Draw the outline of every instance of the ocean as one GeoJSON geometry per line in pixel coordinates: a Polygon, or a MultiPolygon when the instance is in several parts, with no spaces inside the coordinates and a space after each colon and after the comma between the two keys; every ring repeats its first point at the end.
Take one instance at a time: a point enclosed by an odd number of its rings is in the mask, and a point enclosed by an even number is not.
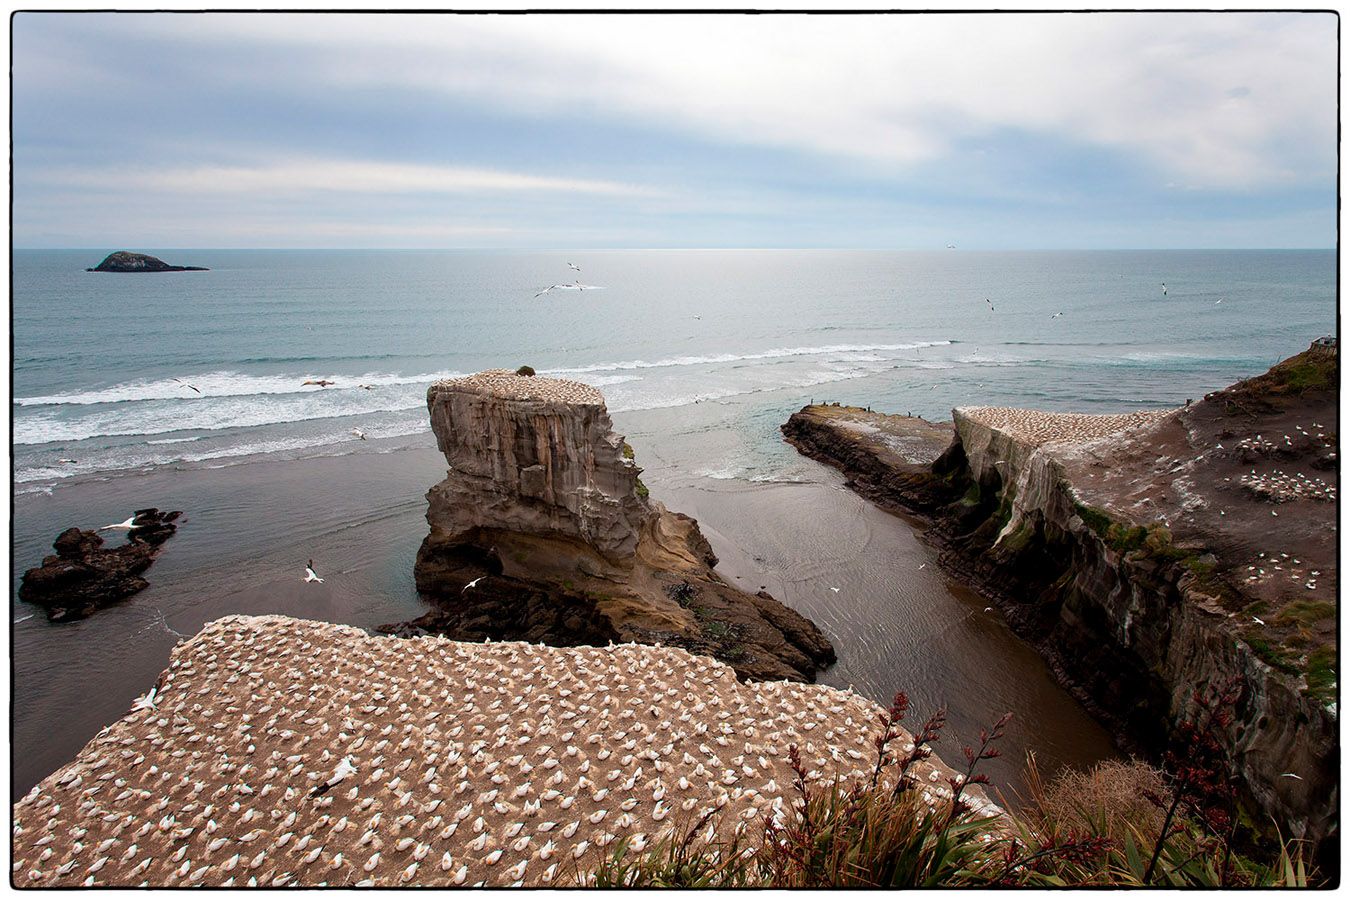
{"type": "Polygon", "coordinates": [[[841,661],[820,679],[886,702],[895,690],[908,690],[919,713],[945,702],[960,740],[1009,709],[1016,716],[994,778],[1016,788],[1025,751],[1034,751],[1044,770],[1112,756],[1110,738],[1053,682],[1041,661],[969,592],[943,575],[909,524],[854,497],[836,474],[782,443],[777,426],[808,400],[835,400],[944,421],[956,405],[1013,405],[1091,413],[1174,406],[1264,369],[1336,328],[1336,265],[1333,251],[889,252],[714,250],[525,252],[147,250],[173,264],[210,266],[209,272],[126,275],[85,272],[108,251],[14,251],[12,272],[13,586],[65,527],[107,525],[146,505],[184,510],[185,522],[148,574],[150,589],[83,622],[52,626],[33,608],[13,600],[15,796],[66,761],[152,683],[179,637],[229,612],[276,612],[369,626],[419,615],[411,562],[426,528],[424,492],[445,473],[426,419],[425,387],[437,378],[523,364],[600,387],[656,498],[701,520],[729,578],[753,590],[763,586],[819,623],[834,642],[841,661]],[[323,587],[299,583],[309,558],[328,577],[323,587]]]}

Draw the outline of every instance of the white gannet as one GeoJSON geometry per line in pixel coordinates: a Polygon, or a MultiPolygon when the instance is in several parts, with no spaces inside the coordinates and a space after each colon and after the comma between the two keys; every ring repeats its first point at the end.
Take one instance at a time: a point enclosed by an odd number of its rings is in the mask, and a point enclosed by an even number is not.
{"type": "Polygon", "coordinates": [[[139,697],[133,702],[132,711],[153,710],[156,708],[156,701],[157,687],[152,687],[147,693],[139,697]]]}
{"type": "Polygon", "coordinates": [[[373,390],[373,386],[365,384],[359,384],[357,387],[360,389],[373,390]]]}
{"type": "Polygon", "coordinates": [[[534,296],[536,298],[557,289],[568,289],[571,285],[559,284],[553,284],[537,292],[534,296]]]}
{"type": "Polygon", "coordinates": [[[481,576],[473,580],[466,584],[462,589],[461,593],[465,592],[469,589],[475,587],[478,583],[482,581],[485,576],[481,576]]]}
{"type": "Polygon", "coordinates": [[[1165,283],[1161,283],[1162,289],[1162,291],[1163,295],[1167,295],[1168,292],[1165,283]]]}
{"type": "Polygon", "coordinates": [[[172,377],[171,380],[184,386],[187,387],[200,394],[202,393],[199,388],[195,387],[195,386],[175,377],[172,377]]]}
{"type": "Polygon", "coordinates": [[[314,582],[323,583],[324,579],[317,575],[313,568],[313,562],[311,558],[306,567],[306,574],[305,583],[314,582]]]}
{"type": "Polygon", "coordinates": [[[311,796],[319,796],[358,771],[351,756],[343,756],[337,765],[333,773],[322,786],[316,786],[311,792],[311,796]]]}
{"type": "Polygon", "coordinates": [[[324,387],[334,385],[336,382],[330,380],[320,379],[316,380],[312,379],[302,382],[302,386],[313,385],[324,387]]]}
{"type": "Polygon", "coordinates": [[[987,297],[985,301],[990,311],[992,312],[994,311],[994,307],[990,299],[987,297]]]}
{"type": "Polygon", "coordinates": [[[1050,318],[1052,319],[1064,316],[1063,312],[1058,312],[1056,313],[1051,315],[1050,318]]]}
{"type": "Polygon", "coordinates": [[[57,462],[64,464],[76,464],[77,460],[69,458],[59,458],[57,462]]]}
{"type": "Polygon", "coordinates": [[[354,428],[350,430],[350,433],[358,438],[363,441],[367,439],[365,432],[358,428],[354,428]]]}
{"type": "Polygon", "coordinates": [[[568,261],[568,267],[578,272],[582,271],[580,267],[574,263],[568,261]]]}
{"type": "Polygon", "coordinates": [[[103,526],[97,530],[130,530],[137,527],[134,523],[135,515],[122,522],[103,526]]]}

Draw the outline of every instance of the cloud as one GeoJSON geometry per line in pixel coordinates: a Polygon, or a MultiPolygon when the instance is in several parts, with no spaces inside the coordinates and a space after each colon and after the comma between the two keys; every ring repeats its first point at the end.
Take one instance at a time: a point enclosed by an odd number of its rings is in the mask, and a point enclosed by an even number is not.
{"type": "Polygon", "coordinates": [[[279,86],[307,81],[330,90],[404,89],[469,99],[524,115],[617,117],[733,143],[794,149],[857,162],[882,175],[941,157],[954,144],[1007,128],[1045,133],[1135,154],[1165,173],[1214,188],[1251,188],[1330,176],[1336,165],[1336,21],[1334,15],[1238,13],[1086,14],[807,16],[268,16],[233,15],[137,19],[134,30],[192,44],[245,43],[265,48],[273,63],[251,72],[219,72],[218,78],[271,80],[279,86]]]}
{"type": "Polygon", "coordinates": [[[622,196],[650,196],[658,193],[652,189],[610,181],[568,178],[475,168],[407,164],[370,160],[304,159],[244,166],[209,165],[167,168],[45,168],[26,173],[32,183],[74,188],[140,192],[145,191],[204,195],[217,194],[239,195],[260,194],[269,196],[307,192],[377,194],[437,194],[515,192],[538,192],[622,196]]]}

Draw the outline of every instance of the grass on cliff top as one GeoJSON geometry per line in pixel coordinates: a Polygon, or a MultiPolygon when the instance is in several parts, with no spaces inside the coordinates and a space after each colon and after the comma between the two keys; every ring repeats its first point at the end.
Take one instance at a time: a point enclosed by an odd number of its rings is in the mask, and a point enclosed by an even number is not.
{"type": "Polygon", "coordinates": [[[1265,396],[1299,396],[1311,391],[1332,390],[1337,389],[1339,378],[1338,352],[1313,348],[1298,354],[1277,364],[1264,374],[1240,382],[1229,390],[1236,394],[1259,398],[1265,396]]]}

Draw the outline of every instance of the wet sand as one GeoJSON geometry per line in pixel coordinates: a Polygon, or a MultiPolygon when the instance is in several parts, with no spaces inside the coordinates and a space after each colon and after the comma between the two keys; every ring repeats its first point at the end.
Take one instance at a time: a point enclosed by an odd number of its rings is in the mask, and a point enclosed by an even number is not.
{"type": "MultiPolygon", "coordinates": [[[[424,491],[444,475],[444,462],[428,432],[396,448],[373,440],[350,455],[154,473],[61,486],[52,495],[26,494],[15,498],[15,587],[23,570],[38,563],[59,531],[72,525],[89,528],[123,519],[129,510],[146,506],[184,510],[186,520],[147,575],[151,588],[82,622],[52,626],[32,607],[14,601],[13,625],[14,707],[13,797],[20,797],[37,781],[71,759],[100,728],[119,718],[164,668],[177,631],[190,636],[208,621],[232,613],[276,613],[366,627],[414,617],[425,610],[412,585],[413,558],[426,531],[424,491]],[[303,565],[311,557],[325,584],[303,585],[303,565]]],[[[835,644],[840,661],[820,679],[885,704],[896,690],[908,691],[918,716],[946,702],[952,725],[937,750],[947,761],[960,760],[960,746],[1004,712],[1015,713],[1001,757],[987,768],[996,786],[1017,786],[1026,750],[1034,749],[1044,770],[1089,764],[1115,755],[1108,737],[1051,678],[1042,661],[975,597],[939,572],[933,553],[903,520],[879,511],[844,488],[839,474],[801,457],[777,439],[777,427],[791,409],[766,400],[615,415],[617,430],[628,433],[654,497],[698,519],[722,560],[719,570],[739,586],[767,590],[816,621],[835,644]],[[723,463],[753,457],[775,480],[715,477],[723,463]]]]}

